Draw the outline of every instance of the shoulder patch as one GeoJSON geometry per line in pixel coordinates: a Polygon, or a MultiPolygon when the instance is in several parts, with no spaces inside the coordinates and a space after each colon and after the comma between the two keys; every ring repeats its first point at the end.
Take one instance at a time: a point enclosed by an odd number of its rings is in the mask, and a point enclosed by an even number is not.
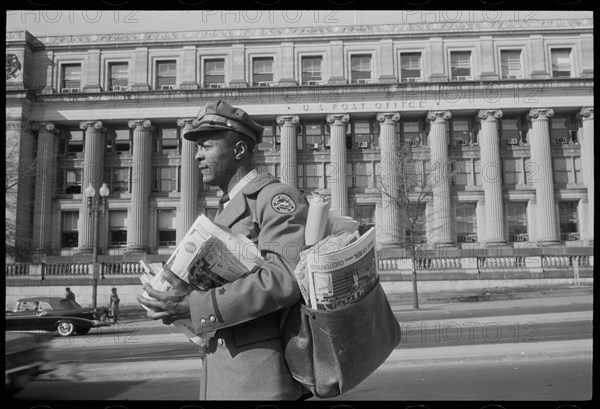
{"type": "Polygon", "coordinates": [[[290,213],[296,210],[297,206],[293,199],[289,195],[281,193],[274,196],[271,201],[271,205],[274,210],[279,213],[290,213]]]}

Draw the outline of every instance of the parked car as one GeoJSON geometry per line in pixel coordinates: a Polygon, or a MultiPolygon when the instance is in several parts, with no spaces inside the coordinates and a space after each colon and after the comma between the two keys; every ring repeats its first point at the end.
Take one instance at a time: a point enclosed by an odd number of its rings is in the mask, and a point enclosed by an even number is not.
{"type": "Polygon", "coordinates": [[[35,334],[6,331],[5,339],[5,390],[9,395],[13,395],[20,391],[26,384],[40,374],[51,370],[51,366],[48,362],[46,356],[46,341],[35,334]]]}
{"type": "Polygon", "coordinates": [[[19,299],[13,311],[6,311],[6,330],[22,330],[32,331],[36,330],[57,331],[59,335],[65,337],[74,334],[85,335],[94,327],[110,326],[113,322],[108,319],[108,308],[84,308],[76,302],[59,297],[32,297],[19,299]]]}

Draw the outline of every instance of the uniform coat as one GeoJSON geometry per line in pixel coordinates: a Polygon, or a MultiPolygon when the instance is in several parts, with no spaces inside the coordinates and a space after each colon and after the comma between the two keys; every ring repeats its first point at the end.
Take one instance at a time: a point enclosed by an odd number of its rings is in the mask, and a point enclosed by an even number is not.
{"type": "Polygon", "coordinates": [[[261,174],[242,189],[216,217],[215,222],[246,236],[255,242],[267,263],[243,278],[205,292],[195,291],[190,295],[190,308],[193,325],[199,335],[218,330],[204,348],[205,352],[203,376],[201,380],[200,398],[210,400],[297,400],[303,392],[302,386],[292,378],[284,358],[280,329],[290,308],[300,300],[301,295],[293,272],[304,244],[304,234],[308,205],[303,195],[297,189],[281,183],[268,174],[261,174]]]}

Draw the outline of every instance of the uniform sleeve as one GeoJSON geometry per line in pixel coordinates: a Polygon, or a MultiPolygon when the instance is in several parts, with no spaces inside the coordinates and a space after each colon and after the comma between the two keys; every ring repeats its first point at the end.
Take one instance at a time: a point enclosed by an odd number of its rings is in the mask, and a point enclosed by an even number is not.
{"type": "Polygon", "coordinates": [[[243,278],[205,292],[195,291],[190,294],[190,307],[192,323],[198,335],[242,323],[291,306],[302,297],[294,275],[294,270],[300,258],[300,252],[304,245],[305,223],[308,211],[308,205],[302,193],[296,189],[284,184],[276,183],[267,186],[259,193],[256,203],[256,214],[260,227],[258,246],[267,263],[243,278]]]}

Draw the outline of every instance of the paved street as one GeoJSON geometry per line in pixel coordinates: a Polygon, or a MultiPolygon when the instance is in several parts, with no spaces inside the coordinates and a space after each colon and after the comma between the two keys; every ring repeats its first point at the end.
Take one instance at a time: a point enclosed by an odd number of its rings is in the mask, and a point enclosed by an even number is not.
{"type": "MultiPolygon", "coordinates": [[[[464,400],[481,399],[568,400],[589,399],[591,395],[592,329],[592,295],[468,303],[423,304],[418,311],[405,303],[391,302],[404,332],[402,342],[381,367],[359,386],[336,400],[464,400]]],[[[195,347],[183,335],[160,323],[137,319],[86,337],[56,338],[51,341],[52,356],[61,364],[53,371],[34,382],[17,396],[24,399],[74,399],[73,393],[81,399],[193,400],[197,395],[200,364],[195,347]]]]}

